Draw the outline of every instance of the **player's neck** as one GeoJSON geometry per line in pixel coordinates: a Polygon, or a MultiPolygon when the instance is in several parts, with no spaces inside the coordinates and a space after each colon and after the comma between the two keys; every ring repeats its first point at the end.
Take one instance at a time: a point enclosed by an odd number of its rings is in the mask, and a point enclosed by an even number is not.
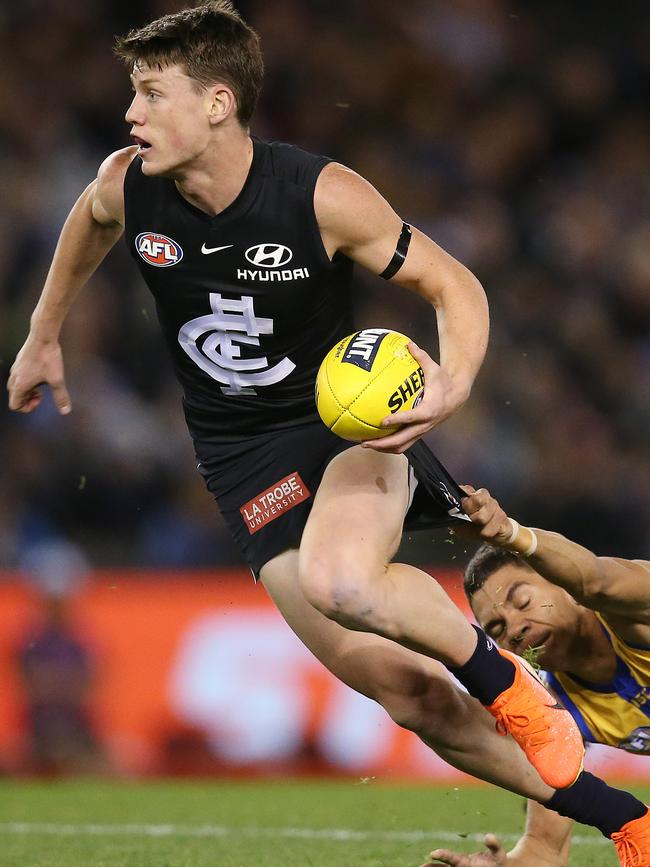
{"type": "Polygon", "coordinates": [[[253,143],[247,130],[238,128],[223,136],[200,158],[185,168],[175,179],[175,183],[181,195],[193,205],[211,216],[217,215],[227,208],[237,198],[245,183],[253,160],[253,143]]]}
{"type": "Polygon", "coordinates": [[[566,670],[585,680],[595,683],[606,683],[612,680],[616,672],[616,656],[600,622],[591,610],[582,609],[578,624],[578,628],[567,659],[566,670]]]}

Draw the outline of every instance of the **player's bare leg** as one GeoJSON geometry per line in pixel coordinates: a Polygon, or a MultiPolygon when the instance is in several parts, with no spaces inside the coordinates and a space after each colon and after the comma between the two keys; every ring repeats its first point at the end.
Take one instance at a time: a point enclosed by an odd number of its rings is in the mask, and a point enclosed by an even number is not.
{"type": "Polygon", "coordinates": [[[460,666],[469,658],[476,644],[476,636],[468,621],[435,580],[422,571],[411,566],[391,562],[401,537],[403,519],[408,505],[408,466],[405,456],[377,452],[356,447],[341,453],[329,464],[317,493],[312,511],[303,535],[300,551],[300,578],[306,598],[325,615],[351,629],[376,633],[451,666],[460,666]]]}
{"type": "Polygon", "coordinates": [[[496,733],[492,717],[473,699],[454,684],[441,664],[376,635],[352,631],[327,618],[306,601],[298,585],[298,551],[288,551],[266,564],[261,571],[261,580],[288,624],[303,642],[332,673],[352,688],[380,703],[397,723],[419,735],[422,740],[451,765],[472,775],[538,801],[547,801],[554,791],[543,782],[515,742],[496,733]]]}
{"type": "Polygon", "coordinates": [[[404,456],[355,447],[343,452],[328,464],[301,542],[299,562],[300,583],[307,600],[330,619],[350,629],[380,635],[427,656],[442,661],[495,716],[501,728],[512,734],[547,783],[555,788],[570,786],[580,774],[584,750],[579,732],[568,712],[557,709],[555,700],[525,671],[518,659],[505,659],[482,631],[472,626],[433,578],[415,567],[391,562],[398,546],[408,502],[408,465],[404,456]]]}

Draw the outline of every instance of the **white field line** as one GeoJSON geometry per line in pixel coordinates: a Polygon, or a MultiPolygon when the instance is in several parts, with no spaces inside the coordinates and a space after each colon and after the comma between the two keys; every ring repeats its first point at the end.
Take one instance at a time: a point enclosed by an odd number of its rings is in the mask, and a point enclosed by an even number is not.
{"type": "MultiPolygon", "coordinates": [[[[244,826],[153,824],[69,824],[26,822],[0,822],[0,834],[39,834],[59,836],[111,836],[221,838],[227,837],[256,839],[289,838],[314,840],[355,841],[367,841],[380,840],[409,843],[424,842],[433,847],[439,843],[458,843],[464,840],[483,843],[483,834],[471,834],[455,833],[438,829],[405,831],[381,831],[334,828],[266,827],[244,826]]],[[[574,845],[592,846],[611,845],[604,837],[592,837],[577,834],[573,838],[574,845]]],[[[505,842],[513,842],[520,837],[515,834],[504,833],[497,835],[505,842]]]]}

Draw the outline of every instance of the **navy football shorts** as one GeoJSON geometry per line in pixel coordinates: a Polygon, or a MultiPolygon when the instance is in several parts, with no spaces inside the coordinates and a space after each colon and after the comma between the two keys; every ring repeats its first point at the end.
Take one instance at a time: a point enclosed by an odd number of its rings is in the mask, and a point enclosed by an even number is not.
{"type": "MultiPolygon", "coordinates": [[[[279,431],[251,436],[228,443],[194,441],[199,470],[216,501],[234,540],[256,578],[263,565],[287,549],[298,548],[315,495],[328,463],[338,454],[355,445],[334,435],[318,420],[279,431]]],[[[451,525],[461,519],[460,498],[465,494],[424,443],[419,441],[405,453],[410,465],[411,502],[404,523],[405,530],[451,525]]]]}

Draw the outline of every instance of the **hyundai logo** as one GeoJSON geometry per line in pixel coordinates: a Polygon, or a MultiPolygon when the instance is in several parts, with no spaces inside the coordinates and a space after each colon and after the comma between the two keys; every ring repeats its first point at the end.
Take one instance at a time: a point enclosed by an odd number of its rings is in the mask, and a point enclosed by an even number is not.
{"type": "Polygon", "coordinates": [[[248,248],[245,253],[245,257],[250,263],[259,267],[272,268],[281,267],[291,261],[293,254],[291,250],[287,247],[279,244],[263,243],[248,248]]]}

